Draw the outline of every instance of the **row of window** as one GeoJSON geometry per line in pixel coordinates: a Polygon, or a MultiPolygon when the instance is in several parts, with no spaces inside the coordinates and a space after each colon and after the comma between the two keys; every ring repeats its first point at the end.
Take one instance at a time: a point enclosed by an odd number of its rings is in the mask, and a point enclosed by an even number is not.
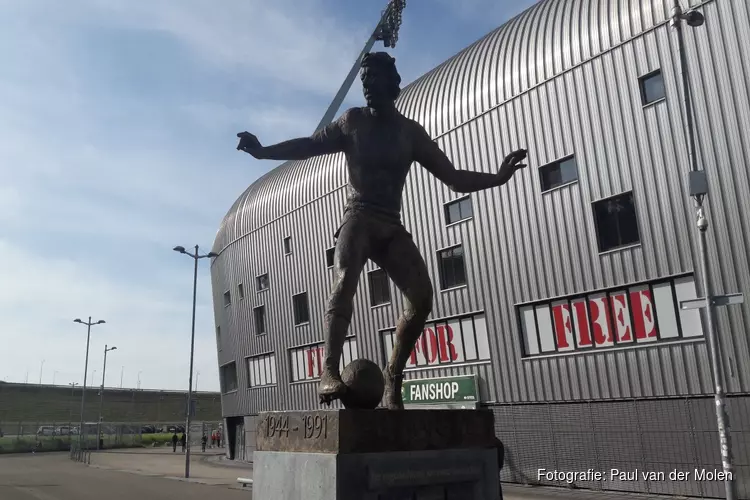
{"type": "MultiPolygon", "coordinates": [[[[600,253],[623,247],[638,244],[640,240],[639,227],[632,191],[597,201],[592,204],[594,219],[600,253]]],[[[465,255],[463,246],[459,244],[438,252],[438,271],[441,291],[466,285],[467,281],[465,255]]],[[[388,276],[385,270],[377,269],[368,273],[371,307],[391,303],[391,290],[388,276]]],[[[309,304],[307,291],[292,296],[293,321],[296,327],[310,322],[309,304]]],[[[258,335],[267,333],[266,316],[266,305],[259,305],[253,309],[255,330],[258,335]]],[[[262,284],[257,287],[263,290],[268,289],[268,274],[264,274],[262,284]]],[[[231,305],[230,293],[228,290],[225,294],[225,305],[231,305]]],[[[238,284],[238,292],[241,299],[244,297],[243,284],[238,284]]],[[[217,327],[217,336],[221,332],[217,327]]]]}

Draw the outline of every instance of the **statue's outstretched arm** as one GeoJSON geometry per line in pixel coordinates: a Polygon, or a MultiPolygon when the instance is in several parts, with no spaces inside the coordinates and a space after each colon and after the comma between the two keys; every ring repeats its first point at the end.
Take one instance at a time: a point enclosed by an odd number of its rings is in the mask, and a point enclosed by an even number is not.
{"type": "Polygon", "coordinates": [[[342,131],[342,117],[309,137],[293,139],[269,146],[262,146],[256,136],[248,132],[243,132],[236,134],[240,139],[237,149],[247,152],[257,159],[286,160],[304,160],[316,156],[340,152],[344,150],[344,135],[342,131]]]}
{"type": "Polygon", "coordinates": [[[523,149],[512,152],[505,158],[496,174],[456,169],[451,161],[433,140],[429,136],[421,125],[416,124],[416,128],[414,136],[414,144],[415,160],[452,190],[461,193],[469,193],[503,185],[509,180],[517,170],[527,166],[519,162],[526,158],[527,152],[523,149]]]}

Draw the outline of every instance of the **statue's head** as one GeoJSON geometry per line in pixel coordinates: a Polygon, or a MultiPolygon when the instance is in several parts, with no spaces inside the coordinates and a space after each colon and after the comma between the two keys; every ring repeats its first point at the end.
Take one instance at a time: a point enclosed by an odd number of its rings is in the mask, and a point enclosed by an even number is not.
{"type": "Polygon", "coordinates": [[[368,106],[376,109],[384,104],[391,104],[396,100],[400,93],[400,88],[401,78],[395,66],[395,58],[384,52],[365,53],[361,65],[361,77],[364,95],[368,106]]]}

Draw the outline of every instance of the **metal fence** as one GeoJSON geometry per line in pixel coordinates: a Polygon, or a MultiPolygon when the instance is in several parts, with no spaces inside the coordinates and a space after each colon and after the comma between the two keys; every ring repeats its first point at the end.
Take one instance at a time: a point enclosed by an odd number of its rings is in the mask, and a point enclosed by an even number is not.
{"type": "MultiPolygon", "coordinates": [[[[723,481],[710,478],[714,470],[722,471],[713,397],[567,403],[548,403],[493,406],[497,435],[505,445],[505,462],[500,479],[507,482],[603,490],[691,496],[705,498],[721,498],[725,495],[723,481]],[[572,480],[540,476],[540,469],[559,473],[597,471],[605,474],[607,480],[572,480]],[[612,468],[631,475],[610,477],[612,468]],[[684,472],[686,476],[669,478],[672,472],[684,472]],[[650,473],[665,473],[656,476],[650,473]]],[[[729,397],[727,408],[731,430],[736,483],[739,498],[750,498],[750,396],[729,397]]]]}
{"type": "MultiPolygon", "coordinates": [[[[79,423],[47,421],[0,422],[0,453],[32,453],[48,451],[71,451],[71,458],[82,452],[100,449],[115,449],[120,448],[172,446],[172,437],[176,433],[179,439],[184,431],[184,422],[156,423],[152,424],[134,423],[117,423],[105,422],[101,424],[100,442],[97,444],[97,423],[85,422],[82,434],[79,423]]],[[[207,435],[208,447],[211,446],[211,433],[221,428],[221,422],[191,422],[189,435],[191,449],[200,449],[203,434],[207,435]]]]}

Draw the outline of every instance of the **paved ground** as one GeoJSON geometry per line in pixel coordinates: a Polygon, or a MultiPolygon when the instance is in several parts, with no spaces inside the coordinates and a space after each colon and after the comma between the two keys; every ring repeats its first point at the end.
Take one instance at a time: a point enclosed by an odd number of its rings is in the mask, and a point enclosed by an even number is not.
{"type": "MultiPolygon", "coordinates": [[[[104,498],[110,500],[251,500],[250,492],[223,485],[213,485],[192,483],[174,480],[163,477],[156,477],[91,467],[69,460],[67,452],[31,455],[12,455],[0,456],[0,500],[100,500],[104,498]]],[[[133,463],[139,462],[146,457],[131,455],[133,463]]],[[[199,458],[195,467],[200,470],[201,466],[199,458]]],[[[211,466],[203,464],[207,469],[211,466]]]]}
{"type": "MultiPolygon", "coordinates": [[[[252,500],[251,489],[241,488],[236,481],[238,477],[252,477],[252,466],[225,460],[214,452],[194,454],[191,463],[191,479],[184,480],[184,455],[159,448],[142,450],[120,450],[91,454],[91,466],[70,461],[67,453],[49,453],[33,455],[12,455],[0,456],[0,499],[5,500],[131,500],[252,500]]],[[[505,484],[503,488],[504,500],[632,500],[668,499],[673,500],[679,497],[662,497],[632,494],[596,492],[558,488],[530,487],[505,484]]]]}

